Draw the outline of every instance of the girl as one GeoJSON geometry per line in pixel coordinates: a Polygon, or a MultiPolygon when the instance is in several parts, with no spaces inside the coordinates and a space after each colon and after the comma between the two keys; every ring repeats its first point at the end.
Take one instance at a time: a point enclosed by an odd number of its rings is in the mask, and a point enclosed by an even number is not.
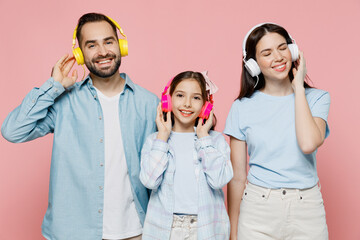
{"type": "Polygon", "coordinates": [[[237,100],[233,104],[227,119],[224,133],[230,136],[231,160],[234,167],[234,178],[228,185],[228,203],[231,226],[231,239],[258,239],[314,239],[319,240],[328,239],[328,234],[322,197],[320,192],[316,167],[316,150],[323,142],[329,133],[327,122],[330,100],[329,94],[324,91],[312,88],[304,81],[307,77],[304,57],[285,29],[275,24],[265,23],[254,27],[244,39],[243,48],[244,61],[242,71],[241,90],[237,100]],[[246,172],[247,150],[249,154],[249,170],[246,183],[246,172]]]}
{"type": "Polygon", "coordinates": [[[158,132],[149,136],[144,145],[141,156],[141,162],[140,181],[148,188],[152,190],[143,231],[142,239],[228,239],[230,228],[228,216],[225,208],[222,187],[228,183],[233,175],[230,159],[230,149],[221,133],[213,131],[215,118],[212,110],[207,121],[198,117],[205,102],[209,100],[204,76],[198,72],[186,71],[175,76],[170,85],[170,92],[172,109],[171,113],[167,111],[165,121],[160,103],[158,107],[156,121],[158,132]]]}

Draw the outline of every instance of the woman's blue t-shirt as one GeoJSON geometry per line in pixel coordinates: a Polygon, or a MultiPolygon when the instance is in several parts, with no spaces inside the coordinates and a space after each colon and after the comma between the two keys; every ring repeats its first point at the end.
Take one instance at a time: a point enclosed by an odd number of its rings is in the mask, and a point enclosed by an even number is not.
{"type": "MultiPolygon", "coordinates": [[[[269,188],[294,188],[303,189],[312,187],[317,184],[318,180],[316,165],[316,151],[310,154],[304,154],[301,150],[297,143],[295,127],[295,94],[284,96],[273,96],[257,91],[249,98],[244,98],[237,100],[233,103],[226,121],[224,133],[235,138],[247,142],[250,169],[248,175],[248,181],[253,184],[269,188]]],[[[329,134],[329,129],[327,121],[330,103],[330,96],[328,92],[313,88],[308,88],[304,91],[313,117],[319,117],[326,121],[326,138],[329,134]]]]}

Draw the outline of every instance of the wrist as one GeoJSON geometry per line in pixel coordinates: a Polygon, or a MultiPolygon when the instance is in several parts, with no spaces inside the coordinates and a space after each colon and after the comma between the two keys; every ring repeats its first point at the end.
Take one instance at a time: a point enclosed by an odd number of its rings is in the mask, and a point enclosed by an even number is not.
{"type": "Polygon", "coordinates": [[[305,88],[302,83],[301,85],[299,84],[296,85],[294,85],[293,89],[295,94],[298,94],[305,93],[305,88]]]}
{"type": "Polygon", "coordinates": [[[200,139],[204,137],[209,136],[209,133],[208,132],[204,133],[202,132],[201,132],[197,133],[198,140],[199,139],[200,139]]]}
{"type": "Polygon", "coordinates": [[[162,132],[158,132],[157,137],[157,139],[161,140],[165,142],[167,142],[168,139],[170,134],[168,133],[162,132]]]}

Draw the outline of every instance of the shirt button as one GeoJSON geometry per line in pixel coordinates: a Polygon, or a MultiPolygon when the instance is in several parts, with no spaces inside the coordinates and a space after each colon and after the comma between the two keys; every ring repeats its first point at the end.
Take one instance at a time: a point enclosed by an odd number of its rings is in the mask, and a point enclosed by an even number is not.
{"type": "Polygon", "coordinates": [[[104,142],[103,141],[102,137],[100,140],[100,143],[104,142]]]}
{"type": "Polygon", "coordinates": [[[102,118],[103,117],[99,116],[99,120],[102,120],[102,118]]]}
{"type": "Polygon", "coordinates": [[[100,163],[101,168],[103,165],[103,163],[100,163]]]}
{"type": "Polygon", "coordinates": [[[102,190],[104,188],[101,186],[99,186],[99,189],[102,190]]]}
{"type": "Polygon", "coordinates": [[[99,213],[101,214],[102,213],[102,209],[99,209],[98,212],[99,213]]]}
{"type": "Polygon", "coordinates": [[[97,96],[96,95],[93,96],[96,100],[97,96]]]}

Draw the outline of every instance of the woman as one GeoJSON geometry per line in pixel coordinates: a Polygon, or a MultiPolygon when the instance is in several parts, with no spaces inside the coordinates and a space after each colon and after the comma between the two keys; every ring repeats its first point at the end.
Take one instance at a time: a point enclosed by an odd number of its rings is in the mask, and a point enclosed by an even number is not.
{"type": "Polygon", "coordinates": [[[285,29],[278,25],[270,23],[265,23],[253,27],[244,39],[243,48],[244,59],[240,94],[232,106],[226,122],[224,133],[230,136],[231,158],[234,171],[234,178],[228,185],[228,203],[231,226],[231,239],[318,239],[328,239],[328,234],[322,197],[320,191],[316,167],[316,150],[323,142],[329,133],[327,122],[330,100],[329,93],[318,89],[312,88],[305,82],[307,78],[305,61],[304,56],[285,29]],[[247,150],[249,155],[249,171],[246,179],[246,174],[247,150]]]}

